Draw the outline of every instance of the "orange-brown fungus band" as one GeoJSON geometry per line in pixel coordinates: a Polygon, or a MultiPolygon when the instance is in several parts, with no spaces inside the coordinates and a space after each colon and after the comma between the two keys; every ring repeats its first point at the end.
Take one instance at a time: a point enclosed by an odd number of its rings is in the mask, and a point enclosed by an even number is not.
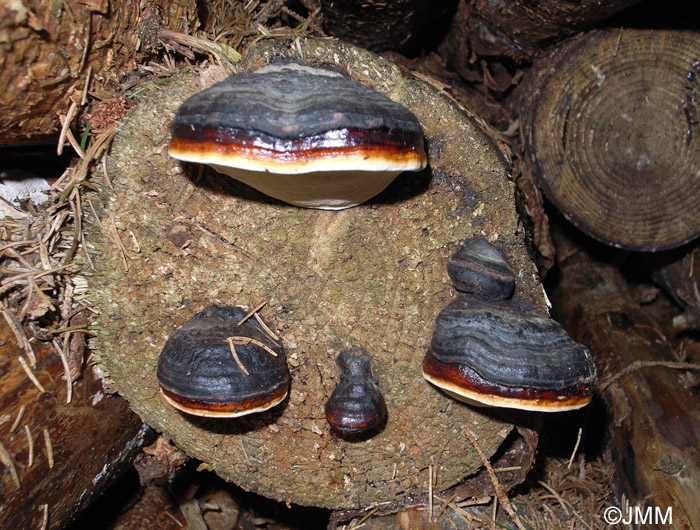
{"type": "Polygon", "coordinates": [[[174,407],[188,413],[203,416],[233,417],[268,409],[283,400],[287,393],[289,384],[289,374],[282,346],[257,320],[251,318],[239,324],[248,313],[244,308],[230,306],[209,306],[173,332],[166,342],[159,358],[156,375],[163,397],[174,407]]]}
{"type": "Polygon", "coordinates": [[[563,411],[582,407],[591,400],[596,371],[594,360],[587,349],[573,340],[559,324],[527,300],[513,295],[515,277],[501,249],[479,237],[463,242],[448,261],[447,268],[453,287],[462,292],[437,315],[433,336],[423,364],[423,375],[427,380],[461,400],[486,405],[540,411],[563,411]]]}
{"type": "Polygon", "coordinates": [[[253,412],[262,411],[267,409],[277,404],[284,399],[287,393],[287,385],[281,385],[269,395],[250,397],[252,398],[220,402],[208,401],[194,397],[184,396],[173,393],[162,387],[161,390],[168,401],[180,410],[192,414],[202,416],[210,416],[229,417],[238,416],[253,412]]]}
{"type": "Polygon", "coordinates": [[[431,354],[427,352],[423,364],[423,370],[425,377],[438,386],[457,394],[473,400],[493,404],[500,402],[506,407],[509,401],[522,404],[531,403],[533,409],[552,410],[577,408],[590,402],[592,395],[592,385],[587,384],[555,390],[550,390],[520,387],[512,387],[485,380],[472,369],[465,365],[443,363],[434,358],[431,354]]]}
{"type": "Polygon", "coordinates": [[[384,157],[414,160],[426,162],[422,134],[400,131],[384,131],[355,129],[349,130],[335,130],[307,137],[284,139],[276,138],[260,133],[230,128],[202,128],[179,125],[174,125],[169,149],[171,153],[216,153],[220,155],[240,154],[283,161],[287,160],[293,162],[309,157],[322,157],[341,156],[348,153],[364,153],[368,156],[378,155],[384,157]]]}
{"type": "Polygon", "coordinates": [[[172,125],[172,138],[169,149],[170,155],[182,161],[208,164],[218,171],[244,183],[271,197],[300,207],[339,209],[358,205],[381,192],[403,171],[421,171],[427,164],[422,126],[410,110],[384,95],[331,68],[308,66],[296,63],[268,65],[254,72],[242,72],[191,97],[179,108],[172,125]]]}

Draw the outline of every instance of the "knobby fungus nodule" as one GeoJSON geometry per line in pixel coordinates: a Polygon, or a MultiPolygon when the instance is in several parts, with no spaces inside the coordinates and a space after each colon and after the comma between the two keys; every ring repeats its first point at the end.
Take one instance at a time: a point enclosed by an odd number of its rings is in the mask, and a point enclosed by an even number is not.
{"type": "Polygon", "coordinates": [[[339,381],[327,402],[325,408],[325,412],[327,420],[333,430],[344,436],[365,433],[382,425],[387,416],[386,404],[371,370],[371,359],[368,353],[362,349],[349,349],[341,352],[335,360],[340,370],[339,381]]]}

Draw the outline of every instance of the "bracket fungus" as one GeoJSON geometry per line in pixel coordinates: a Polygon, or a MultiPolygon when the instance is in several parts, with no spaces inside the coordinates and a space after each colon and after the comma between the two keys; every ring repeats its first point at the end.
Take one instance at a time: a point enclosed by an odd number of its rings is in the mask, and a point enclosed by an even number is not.
{"type": "Polygon", "coordinates": [[[383,424],[387,416],[386,404],[371,370],[371,359],[368,353],[363,349],[343,350],[336,359],[336,363],[340,369],[340,379],[325,406],[325,412],[327,420],[333,430],[344,436],[365,433],[377,428],[383,424]]]}
{"type": "Polygon", "coordinates": [[[192,415],[212,417],[235,417],[266,410],[282,402],[287,395],[289,384],[289,374],[282,345],[261,319],[257,322],[246,318],[247,314],[242,308],[229,306],[221,307],[209,306],[178,329],[168,338],[159,358],[157,370],[157,380],[165,400],[177,409],[192,415]]]}
{"type": "Polygon", "coordinates": [[[456,288],[466,290],[438,314],[431,343],[423,361],[423,374],[426,379],[457,399],[473,404],[538,411],[563,411],[577,409],[590,402],[596,373],[595,363],[587,349],[571,339],[559,323],[541,314],[527,301],[509,297],[513,289],[510,280],[500,281],[513,275],[501,251],[482,239],[469,241],[459,248],[449,261],[450,276],[456,288]],[[468,278],[467,282],[456,282],[455,278],[468,278]]]}
{"type": "MultiPolygon", "coordinates": [[[[416,115],[426,135],[431,171],[403,174],[370,206],[361,206],[336,212],[292,207],[263,195],[207,168],[200,178],[193,178],[197,167],[182,163],[158,148],[170,141],[170,125],[179,107],[211,77],[186,73],[168,79],[163,90],[149,91],[121,125],[106,159],[114,190],[101,178],[96,213],[113,218],[122,231],[135,235],[126,244],[130,251],[128,271],[122,267],[121,254],[91,215],[89,235],[99,256],[90,279],[96,310],[94,348],[102,368],[140,416],[189,455],[201,461],[226,480],[274,500],[344,512],[378,505],[384,513],[424,496],[424,465],[436,454],[442,455],[434,489],[441,492],[456,486],[467,496],[483,491],[482,475],[470,475],[483,463],[477,452],[465,446],[463,433],[443,426],[468,423],[488,457],[508,456],[503,466],[520,465],[522,470],[503,474],[504,488],[519,482],[530,466],[537,435],[531,429],[477,407],[449,406],[452,398],[430,386],[415,370],[430,342],[433,321],[449,295],[443,250],[468,234],[497,234],[507,251],[509,265],[518,272],[517,293],[544,310],[545,301],[519,225],[506,159],[482,128],[442,90],[369,52],[332,39],[264,39],[248,48],[241,61],[232,66],[236,72],[253,72],[275,60],[303,61],[315,65],[330,65],[402,103],[416,115]],[[281,331],[289,368],[290,392],[280,405],[260,414],[220,421],[210,417],[201,421],[165,403],[154,374],[166,337],[201,308],[231,299],[240,301],[265,300],[274,311],[273,332],[281,331]],[[356,437],[337,436],[327,423],[323,408],[340,378],[335,358],[349,340],[371,353],[373,373],[386,400],[388,418],[384,428],[356,437]],[[522,450],[502,450],[515,438],[522,450]]],[[[249,371],[252,367],[236,344],[239,359],[249,371]]],[[[266,361],[274,360],[266,351],[259,352],[266,361]]]]}
{"type": "Polygon", "coordinates": [[[255,71],[237,74],[189,98],[179,109],[173,122],[169,154],[178,160],[208,164],[218,171],[245,183],[267,195],[297,206],[326,209],[342,209],[360,204],[382,191],[402,172],[422,170],[427,165],[422,128],[415,116],[401,104],[335,70],[292,63],[268,65],[255,71]]]}
{"type": "Polygon", "coordinates": [[[512,295],[515,284],[515,278],[501,250],[488,242],[483,238],[479,237],[464,242],[449,259],[447,265],[447,272],[455,289],[481,298],[498,299],[506,299],[512,295]]]}

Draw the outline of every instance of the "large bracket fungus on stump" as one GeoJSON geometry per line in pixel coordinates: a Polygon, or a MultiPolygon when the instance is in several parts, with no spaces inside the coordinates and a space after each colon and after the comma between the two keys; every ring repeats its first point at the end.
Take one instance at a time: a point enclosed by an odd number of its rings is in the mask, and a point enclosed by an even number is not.
{"type": "MultiPolygon", "coordinates": [[[[285,57],[313,65],[331,65],[409,108],[419,119],[426,135],[430,169],[401,175],[382,193],[366,203],[341,211],[313,210],[286,205],[202,166],[179,163],[166,155],[171,121],[180,103],[203,86],[198,75],[184,74],[149,94],[120,128],[107,163],[113,190],[104,185],[97,208],[104,229],[93,227],[92,240],[99,256],[91,286],[98,315],[95,323],[97,355],[117,391],[124,395],[143,419],[226,479],[274,499],[338,509],[359,509],[375,503],[405,502],[427,493],[428,465],[436,466],[436,491],[459,487],[462,495],[477,493],[468,489],[469,479],[483,464],[463,433],[462,425],[477,435],[484,452],[492,456],[515,428],[502,413],[459,404],[424,381],[420,365],[429,343],[437,314],[455,295],[445,271],[446,260],[461,240],[478,235],[500,243],[516,275],[516,292],[545,311],[545,298],[534,267],[527,254],[513,199],[513,184],[507,179],[507,162],[493,143],[455,103],[430,85],[406,75],[394,65],[369,52],[330,40],[267,41],[251,48],[237,69],[248,72],[285,57]],[[289,397],[280,405],[260,414],[224,420],[188,416],[169,406],[159,393],[156,377],[157,358],[168,336],[207,305],[239,305],[251,309],[266,301],[262,314],[280,336],[286,352],[291,377],[289,397]],[[324,405],[337,383],[336,355],[347,348],[363,348],[373,356],[372,369],[385,398],[389,418],[375,436],[357,441],[334,436],[325,420],[324,405]]],[[[533,459],[531,436],[524,450],[503,452],[522,471],[502,473],[504,483],[522,480],[533,459]]]]}

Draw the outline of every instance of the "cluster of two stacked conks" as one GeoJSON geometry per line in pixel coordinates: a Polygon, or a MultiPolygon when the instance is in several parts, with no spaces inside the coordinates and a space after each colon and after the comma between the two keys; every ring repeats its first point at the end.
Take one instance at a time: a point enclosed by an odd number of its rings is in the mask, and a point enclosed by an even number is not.
{"type": "Polygon", "coordinates": [[[537,311],[530,303],[512,296],[515,283],[514,276],[501,250],[480,237],[464,242],[449,260],[447,268],[452,284],[460,293],[455,300],[439,313],[430,346],[424,358],[423,373],[426,379],[454,397],[472,404],[538,411],[565,411],[579,408],[590,402],[596,373],[595,363],[587,349],[570,338],[560,324],[537,311]]]}

